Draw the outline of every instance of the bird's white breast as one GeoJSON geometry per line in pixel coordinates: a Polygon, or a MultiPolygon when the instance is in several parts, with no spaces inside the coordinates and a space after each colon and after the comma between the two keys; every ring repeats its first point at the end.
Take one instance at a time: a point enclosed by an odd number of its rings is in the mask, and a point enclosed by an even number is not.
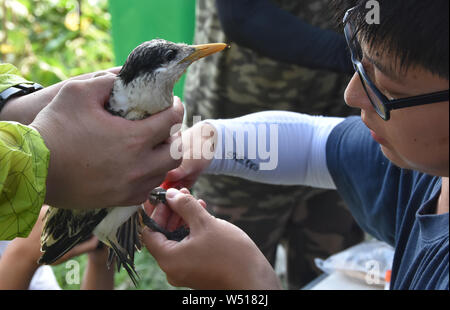
{"type": "Polygon", "coordinates": [[[121,79],[117,79],[114,84],[114,88],[113,95],[110,99],[110,107],[115,111],[123,111],[126,119],[139,119],[138,115],[151,115],[161,111],[171,106],[173,102],[173,85],[167,86],[168,83],[158,83],[159,80],[153,77],[147,76],[144,75],[136,78],[125,86],[121,79]]]}

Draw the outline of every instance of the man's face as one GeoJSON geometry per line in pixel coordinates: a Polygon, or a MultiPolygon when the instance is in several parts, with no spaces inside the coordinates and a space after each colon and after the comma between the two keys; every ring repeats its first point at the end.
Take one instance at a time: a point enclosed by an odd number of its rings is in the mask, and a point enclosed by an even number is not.
{"type": "MultiPolygon", "coordinates": [[[[345,100],[347,105],[361,109],[361,119],[371,131],[373,137],[381,146],[383,152],[387,158],[400,167],[421,171],[432,175],[449,176],[449,102],[443,102],[400,109],[391,111],[391,117],[390,121],[384,121],[376,112],[372,106],[364,90],[358,74],[356,72],[345,91],[345,100]]],[[[399,70],[395,63],[395,59],[386,54],[381,56],[377,53],[376,48],[369,50],[361,43],[364,55],[362,62],[367,73],[378,89],[389,99],[397,99],[449,89],[449,81],[439,77],[420,67],[410,67],[406,72],[399,70]]]]}

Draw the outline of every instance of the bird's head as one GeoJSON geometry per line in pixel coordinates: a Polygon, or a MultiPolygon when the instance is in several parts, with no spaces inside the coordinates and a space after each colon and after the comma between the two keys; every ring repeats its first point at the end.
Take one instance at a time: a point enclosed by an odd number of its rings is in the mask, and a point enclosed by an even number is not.
{"type": "Polygon", "coordinates": [[[199,45],[189,45],[181,43],[175,43],[160,39],[156,39],[142,43],[131,52],[121,70],[114,86],[110,101],[109,109],[129,119],[138,119],[141,112],[147,116],[158,112],[170,106],[173,100],[173,88],[175,84],[190,65],[197,60],[220,51],[224,49],[227,45],[222,43],[218,43],[199,45]]]}

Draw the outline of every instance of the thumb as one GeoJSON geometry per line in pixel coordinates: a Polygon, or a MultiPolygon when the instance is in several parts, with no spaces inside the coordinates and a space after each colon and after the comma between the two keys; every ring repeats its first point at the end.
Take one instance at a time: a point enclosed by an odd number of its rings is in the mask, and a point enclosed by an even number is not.
{"type": "Polygon", "coordinates": [[[109,73],[104,74],[96,76],[93,78],[86,81],[90,89],[95,90],[90,93],[95,98],[93,98],[95,102],[99,103],[101,108],[103,109],[104,104],[108,101],[115,81],[116,79],[116,75],[109,73]]]}
{"type": "Polygon", "coordinates": [[[169,240],[162,234],[158,232],[151,231],[148,227],[144,227],[142,234],[142,240],[144,244],[148,250],[157,261],[164,260],[164,257],[171,255],[170,250],[170,245],[177,242],[169,240]]]}
{"type": "Polygon", "coordinates": [[[186,224],[190,227],[191,233],[197,229],[205,225],[205,221],[209,219],[210,215],[202,206],[192,195],[183,193],[176,189],[171,188],[166,191],[166,198],[168,206],[183,219],[186,224]]]}
{"type": "MultiPolygon", "coordinates": [[[[180,181],[180,183],[182,183],[181,181],[189,175],[188,171],[182,165],[170,171],[169,171],[166,176],[165,181],[172,183],[180,181]]],[[[177,186],[172,186],[175,187],[177,186]]]]}

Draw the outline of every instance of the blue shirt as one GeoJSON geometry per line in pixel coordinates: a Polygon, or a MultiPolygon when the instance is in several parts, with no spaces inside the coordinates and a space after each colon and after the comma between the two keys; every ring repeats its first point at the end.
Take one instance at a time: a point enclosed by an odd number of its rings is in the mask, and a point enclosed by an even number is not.
{"type": "Polygon", "coordinates": [[[383,155],[379,145],[372,139],[370,132],[358,117],[350,117],[333,129],[327,141],[327,165],[339,192],[343,197],[360,226],[375,237],[394,246],[395,252],[392,270],[391,289],[449,289],[449,214],[434,215],[441,187],[441,178],[414,171],[398,168],[383,155]]]}

